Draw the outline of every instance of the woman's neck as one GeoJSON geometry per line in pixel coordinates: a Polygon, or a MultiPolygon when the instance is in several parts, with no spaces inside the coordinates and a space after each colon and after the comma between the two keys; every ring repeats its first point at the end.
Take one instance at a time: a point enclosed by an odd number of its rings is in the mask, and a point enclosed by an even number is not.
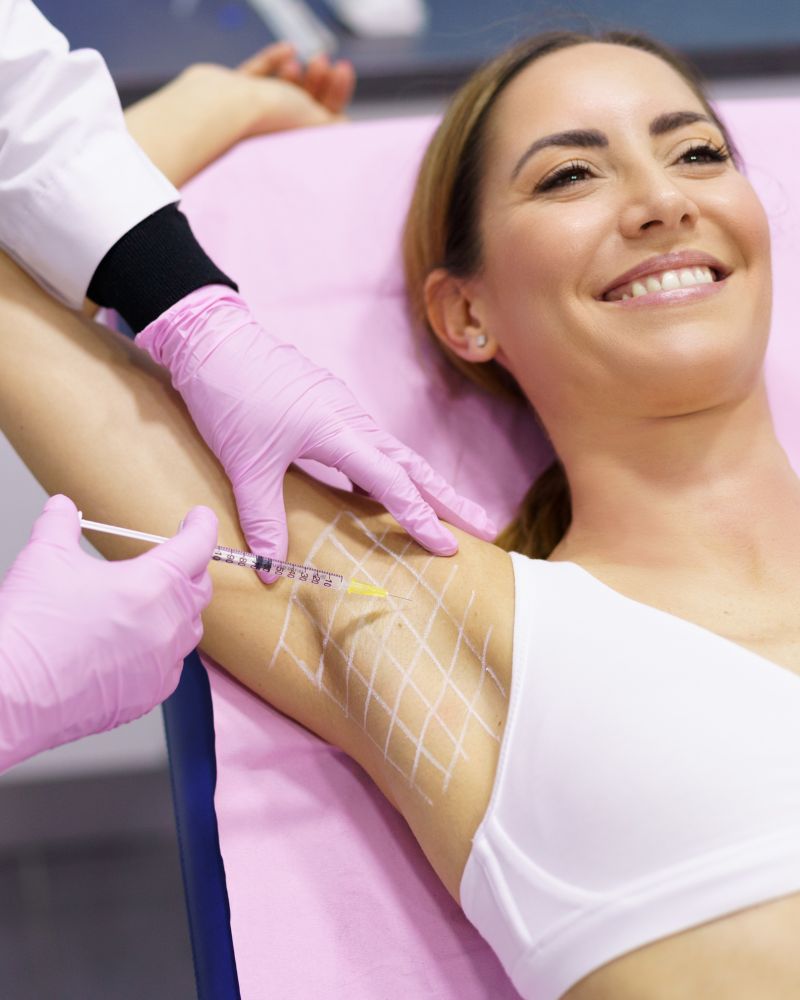
{"type": "Polygon", "coordinates": [[[584,433],[564,460],[572,496],[573,518],[569,531],[550,558],[700,572],[733,574],[750,585],[766,580],[790,560],[800,559],[800,482],[776,438],[763,385],[738,405],[670,419],[598,430],[590,447],[584,433]]]}

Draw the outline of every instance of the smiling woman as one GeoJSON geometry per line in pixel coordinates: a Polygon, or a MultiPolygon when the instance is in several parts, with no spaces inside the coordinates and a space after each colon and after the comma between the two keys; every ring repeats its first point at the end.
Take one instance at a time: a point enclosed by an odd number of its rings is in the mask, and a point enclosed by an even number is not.
{"type": "Polygon", "coordinates": [[[570,1000],[716,995],[788,997],[800,989],[800,968],[781,942],[800,909],[798,859],[765,847],[771,836],[798,836],[800,775],[789,716],[779,726],[788,740],[754,765],[750,747],[743,755],[740,734],[752,725],[752,706],[766,697],[763,717],[772,719],[783,696],[799,711],[800,652],[794,610],[800,597],[800,543],[791,527],[800,515],[800,485],[775,436],[762,377],[772,304],[768,222],[731,137],[690,69],[664,47],[640,36],[557,33],[528,40],[484,68],[458,94],[426,153],[405,230],[405,264],[413,313],[459,370],[488,388],[522,395],[530,402],[559,457],[537,482],[501,542],[563,572],[529,588],[516,563],[517,607],[535,621],[524,637],[539,653],[521,682],[517,632],[505,765],[461,883],[467,913],[497,950],[524,995],[554,996],[567,987],[570,1000]],[[752,793],[778,772],[782,775],[777,811],[752,793]],[[514,767],[527,769],[530,810],[511,797],[514,767]],[[757,898],[737,893],[744,883],[786,899],[746,910],[757,898]],[[628,955],[611,960],[609,943],[627,934],[628,955]],[[524,718],[531,742],[514,737],[516,712],[524,718]],[[728,707],[723,727],[714,706],[723,689],[728,707]],[[766,953],[745,943],[765,934],[773,943],[766,953]],[[710,813],[728,818],[715,830],[705,824],[710,813]],[[523,683],[536,692],[521,708],[523,683]],[[660,722],[649,704],[658,692],[660,722]]]}
{"type": "MultiPolygon", "coordinates": [[[[407,540],[390,518],[358,495],[334,493],[292,472],[286,482],[292,558],[347,556],[393,592],[415,597],[411,607],[342,604],[323,595],[267,592],[255,579],[214,567],[215,597],[205,618],[204,649],[249,688],[358,760],[404,816],[439,876],[499,956],[522,996],[539,1000],[665,1000],[676,997],[783,1000],[800,992],[800,962],[794,934],[800,914],[800,638],[794,625],[800,592],[800,486],[774,434],[761,372],[771,313],[769,238],[763,209],[737,162],[732,140],[692,79],[655,44],[626,36],[600,40],[561,34],[531,41],[489,65],[457,96],[425,158],[408,219],[406,253],[409,292],[419,318],[463,371],[530,400],[556,449],[560,462],[533,491],[520,529],[505,535],[513,555],[460,533],[458,557],[435,560],[407,540]]],[[[214,506],[225,544],[243,545],[228,484],[160,373],[127,344],[51,302],[6,261],[0,265],[0,423],[44,484],[71,492],[90,518],[167,532],[192,502],[214,506]]],[[[130,542],[99,542],[112,558],[131,554],[130,542]]]]}

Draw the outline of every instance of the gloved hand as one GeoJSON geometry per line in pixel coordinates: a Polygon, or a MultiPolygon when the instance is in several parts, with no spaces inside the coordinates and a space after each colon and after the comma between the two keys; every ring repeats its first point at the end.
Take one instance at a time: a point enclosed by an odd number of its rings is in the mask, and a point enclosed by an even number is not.
{"type": "MultiPolygon", "coordinates": [[[[297,349],[266,332],[253,317],[245,302],[227,286],[209,286],[196,290],[171,307],[137,336],[136,343],[170,371],[173,385],[182,396],[201,435],[220,460],[232,484],[243,531],[251,551],[271,558],[285,559],[287,550],[286,516],[283,501],[283,478],[290,464],[299,458],[315,459],[344,473],[355,485],[384,505],[417,542],[438,555],[453,555],[457,550],[456,538],[438,520],[437,514],[481,538],[492,539],[497,531],[481,507],[461,497],[414,452],[376,426],[340,379],[313,364],[297,349]]],[[[260,574],[265,583],[272,579],[268,573],[260,574]]]]}
{"type": "Polygon", "coordinates": [[[216,542],[217,518],[208,508],[196,507],[189,512],[178,535],[135,559],[106,563],[79,548],[79,514],[71,499],[58,495],[50,498],[35,524],[29,544],[20,553],[0,585],[0,771],[40,751],[138,718],[167,697],[178,684],[183,657],[196,646],[203,632],[199,615],[211,600],[211,583],[207,568],[216,542]]]}

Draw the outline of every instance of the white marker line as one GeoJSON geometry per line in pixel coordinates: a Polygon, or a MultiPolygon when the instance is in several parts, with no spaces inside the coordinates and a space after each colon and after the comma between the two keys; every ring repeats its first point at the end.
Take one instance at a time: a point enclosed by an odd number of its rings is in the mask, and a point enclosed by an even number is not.
{"type": "Polygon", "coordinates": [[[453,650],[449,665],[437,698],[426,714],[420,732],[419,741],[409,780],[413,782],[418,769],[420,754],[430,722],[437,711],[448,689],[452,687],[452,673],[458,658],[467,618],[475,596],[474,590],[466,605],[453,650]]]}
{"type": "MultiPolygon", "coordinates": [[[[412,690],[419,696],[425,707],[429,709],[433,703],[418,685],[412,676],[408,681],[408,687],[412,690]]],[[[446,720],[437,717],[437,720],[446,734],[454,745],[458,742],[457,738],[445,721],[446,720]]],[[[387,650],[386,657],[392,664],[396,666],[399,672],[403,675],[404,669],[391,652],[387,650]]],[[[461,753],[465,760],[469,758],[462,749],[461,753]]]]}
{"type": "MultiPolygon", "coordinates": [[[[485,636],[481,660],[481,672],[478,683],[472,697],[468,711],[465,716],[457,744],[456,744],[448,767],[443,785],[442,791],[446,792],[453,774],[459,752],[463,752],[462,748],[470,718],[480,719],[479,713],[474,711],[474,705],[480,694],[487,672],[484,668],[486,660],[486,654],[493,629],[491,625],[485,636]]],[[[496,742],[500,742],[500,735],[492,731],[491,736],[496,742]]]]}
{"type": "MultiPolygon", "coordinates": [[[[413,575],[417,575],[411,566],[401,559],[390,549],[382,543],[383,534],[379,540],[366,526],[361,525],[367,535],[375,544],[376,548],[381,549],[396,559],[413,575]]],[[[487,668],[488,674],[496,685],[503,696],[507,698],[507,693],[496,674],[491,668],[487,668]]],[[[419,579],[420,583],[435,600],[438,593],[423,579],[419,579]]],[[[469,637],[465,637],[465,644],[475,656],[479,658],[477,647],[470,641],[469,637]]],[[[443,607],[442,612],[444,616],[450,620],[453,625],[457,627],[456,617],[443,607]]],[[[430,559],[425,568],[430,564],[430,559]]]]}
{"type": "Polygon", "coordinates": [[[412,674],[418,660],[424,649],[428,651],[432,661],[443,675],[444,669],[428,646],[428,637],[432,628],[441,604],[449,586],[456,574],[458,567],[452,565],[450,574],[446,582],[442,593],[435,602],[424,628],[424,636],[418,644],[409,664],[403,682],[400,686],[396,695],[393,716],[387,736],[385,745],[388,753],[388,746],[392,731],[392,726],[398,710],[401,698],[407,684],[407,678],[412,674]]]}
{"type": "MultiPolygon", "coordinates": [[[[330,689],[321,684],[317,683],[317,674],[307,669],[306,675],[315,687],[327,694],[340,708],[344,707],[330,689]]],[[[321,629],[313,611],[305,606],[298,599],[297,606],[306,616],[314,628],[321,634],[321,629]]],[[[423,754],[430,763],[444,775],[446,771],[446,767],[428,751],[423,748],[423,754]]],[[[412,743],[416,743],[416,737],[402,720],[398,718],[397,723],[399,729],[412,743]]],[[[392,711],[388,703],[377,692],[373,692],[373,700],[390,716],[392,711]]],[[[335,639],[331,639],[329,644],[344,660],[345,652],[335,639]]],[[[362,726],[363,731],[379,749],[383,749],[382,745],[375,739],[365,726],[362,726]]],[[[358,668],[353,667],[354,672],[366,687],[367,679],[358,668]]],[[[404,771],[398,765],[398,769],[407,777],[404,771]]]]}
{"type": "MultiPolygon", "coordinates": [[[[439,668],[441,673],[444,674],[444,670],[436,659],[432,651],[428,646],[426,637],[420,634],[412,622],[405,618],[404,621],[416,640],[420,645],[429,655],[439,668]]],[[[469,710],[470,705],[470,701],[457,685],[453,689],[456,695],[469,710]]],[[[492,736],[493,732],[489,723],[485,723],[477,713],[475,718],[484,729],[492,736]]],[[[486,674],[490,676],[492,672],[487,668],[486,674]]],[[[502,688],[500,690],[502,694],[502,688]]]]}

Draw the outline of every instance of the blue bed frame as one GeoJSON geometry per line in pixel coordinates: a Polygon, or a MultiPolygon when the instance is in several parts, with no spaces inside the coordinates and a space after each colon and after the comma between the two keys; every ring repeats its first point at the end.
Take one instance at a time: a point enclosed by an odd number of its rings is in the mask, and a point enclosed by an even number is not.
{"type": "Polygon", "coordinates": [[[216,764],[212,701],[207,674],[195,650],[185,660],[181,680],[175,692],[163,705],[173,799],[198,998],[202,1000],[241,1000],[230,925],[230,911],[214,806],[216,764]]]}

